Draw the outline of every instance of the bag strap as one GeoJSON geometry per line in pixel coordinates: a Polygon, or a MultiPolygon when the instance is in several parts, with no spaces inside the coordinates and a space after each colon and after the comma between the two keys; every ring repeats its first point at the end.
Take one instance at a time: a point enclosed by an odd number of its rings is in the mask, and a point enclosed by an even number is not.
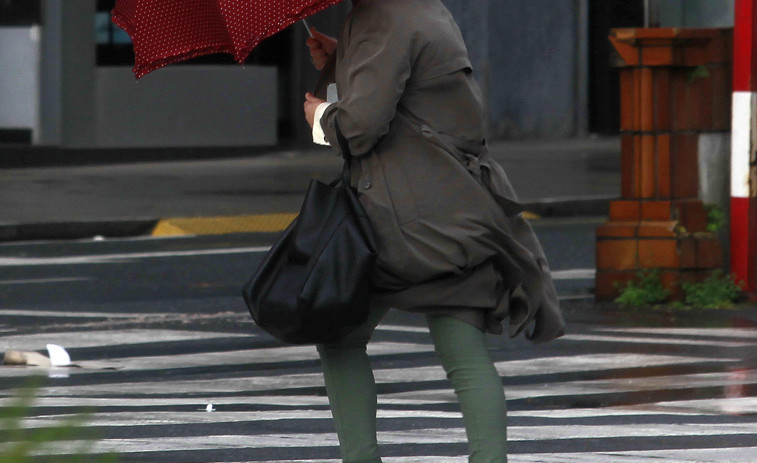
{"type": "Polygon", "coordinates": [[[341,179],[344,184],[348,186],[350,185],[350,173],[351,157],[352,157],[349,145],[340,128],[337,117],[334,118],[334,123],[337,139],[342,155],[343,161],[343,167],[341,175],[341,179]]]}

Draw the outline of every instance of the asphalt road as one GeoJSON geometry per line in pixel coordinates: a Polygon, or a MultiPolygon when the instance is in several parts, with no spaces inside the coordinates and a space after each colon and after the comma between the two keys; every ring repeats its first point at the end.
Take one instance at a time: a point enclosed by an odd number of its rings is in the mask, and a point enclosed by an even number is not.
{"type": "MultiPolygon", "coordinates": [[[[44,385],[24,424],[28,429],[43,429],[84,408],[88,410],[85,432],[99,437],[87,453],[115,452],[123,462],[147,462],[340,461],[316,353],[311,346],[283,346],[252,325],[239,293],[274,237],[263,233],[162,239],[97,240],[0,244],[0,349],[43,351],[46,342],[65,346],[78,367],[46,369],[0,366],[0,405],[8,406],[30,375],[44,375],[44,385]]],[[[599,219],[534,221],[551,263],[571,328],[563,339],[538,347],[521,339],[491,338],[491,352],[508,395],[511,461],[530,462],[757,462],[757,333],[753,321],[736,313],[707,320],[621,317],[600,310],[592,303],[594,230],[599,219]]],[[[437,362],[422,317],[393,311],[379,328],[370,349],[379,386],[379,437],[387,462],[466,462],[465,434],[456,401],[437,362]]],[[[76,439],[40,450],[41,454],[66,454],[80,451],[76,439]]],[[[17,439],[0,425],[0,453],[17,439]]]]}

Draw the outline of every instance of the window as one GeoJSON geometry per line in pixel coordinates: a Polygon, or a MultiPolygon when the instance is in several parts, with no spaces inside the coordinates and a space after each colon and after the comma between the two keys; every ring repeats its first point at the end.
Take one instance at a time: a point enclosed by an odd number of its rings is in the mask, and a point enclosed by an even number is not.
{"type": "Polygon", "coordinates": [[[133,65],[134,59],[133,49],[131,40],[127,33],[112,23],[110,11],[112,10],[115,4],[115,0],[98,0],[96,5],[95,22],[95,41],[97,49],[97,64],[101,66],[126,65],[133,65]]]}
{"type": "Polygon", "coordinates": [[[41,23],[42,15],[41,4],[41,0],[0,0],[0,26],[29,26],[41,23]]]}

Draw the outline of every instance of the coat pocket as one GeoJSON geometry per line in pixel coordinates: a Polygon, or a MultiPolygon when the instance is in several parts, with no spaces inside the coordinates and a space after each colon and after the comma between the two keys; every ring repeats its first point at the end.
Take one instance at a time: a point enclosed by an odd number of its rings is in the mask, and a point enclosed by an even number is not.
{"type": "Polygon", "coordinates": [[[403,168],[400,159],[394,159],[393,153],[385,152],[380,155],[373,154],[367,160],[368,168],[364,170],[358,182],[357,189],[365,208],[381,209],[376,212],[381,218],[395,224],[400,225],[416,220],[419,216],[416,197],[413,192],[409,178],[403,168]]]}

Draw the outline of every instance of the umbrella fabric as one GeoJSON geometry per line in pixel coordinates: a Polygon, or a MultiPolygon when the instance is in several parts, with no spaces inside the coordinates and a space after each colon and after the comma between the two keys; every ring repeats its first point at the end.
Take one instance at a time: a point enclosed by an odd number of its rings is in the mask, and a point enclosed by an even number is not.
{"type": "Polygon", "coordinates": [[[127,32],[132,39],[135,56],[134,72],[137,78],[166,65],[206,54],[221,53],[231,53],[237,62],[242,62],[261,41],[294,23],[341,1],[337,0],[118,0],[112,12],[112,21],[127,32]]]}

